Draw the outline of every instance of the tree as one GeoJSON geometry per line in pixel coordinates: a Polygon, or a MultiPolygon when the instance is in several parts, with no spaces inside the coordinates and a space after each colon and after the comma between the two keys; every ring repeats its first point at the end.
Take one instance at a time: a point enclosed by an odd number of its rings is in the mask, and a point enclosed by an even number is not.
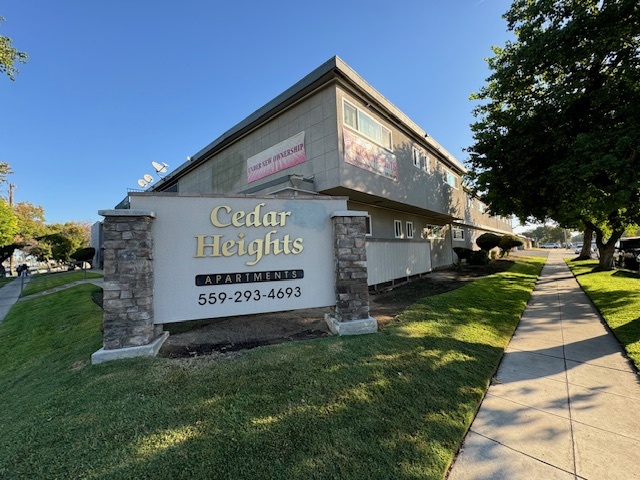
{"type": "MultiPolygon", "coordinates": [[[[12,39],[4,36],[0,35],[0,73],[6,73],[12,81],[15,81],[15,75],[19,72],[15,65],[18,62],[24,64],[29,57],[25,52],[18,51],[12,44],[12,39]]],[[[0,22],[6,20],[0,16],[0,22]]]]}
{"type": "Polygon", "coordinates": [[[7,176],[13,173],[10,166],[7,162],[4,162],[0,161],[0,184],[6,184],[7,182],[7,176]]]}
{"type": "Polygon", "coordinates": [[[13,242],[18,229],[18,220],[12,208],[5,200],[0,198],[0,246],[4,246],[13,242]]]}
{"type": "Polygon", "coordinates": [[[38,242],[29,248],[29,254],[35,257],[38,261],[42,262],[46,262],[52,258],[52,252],[51,245],[46,242],[38,242]]]}
{"type": "Polygon", "coordinates": [[[584,226],[583,231],[583,239],[581,251],[579,255],[575,260],[586,260],[591,259],[592,246],[593,238],[593,231],[589,226],[584,226]]]}
{"type": "Polygon", "coordinates": [[[554,219],[564,226],[574,226],[580,223],[594,232],[600,252],[600,263],[597,269],[612,269],[615,243],[627,227],[640,222],[640,108],[640,3],[636,0],[516,0],[505,15],[509,28],[517,37],[502,48],[494,47],[494,56],[488,60],[492,73],[484,87],[471,98],[483,102],[473,110],[477,120],[472,126],[474,143],[470,148],[470,173],[468,179],[474,192],[482,197],[492,213],[504,215],[514,214],[522,221],[554,219]]]}
{"type": "Polygon", "coordinates": [[[74,222],[68,222],[64,224],[53,224],[47,226],[48,233],[38,238],[39,248],[39,258],[43,261],[42,255],[47,252],[47,245],[51,254],[45,259],[51,259],[60,262],[69,262],[71,258],[72,253],[89,244],[89,234],[86,223],[74,222]]]}
{"type": "Polygon", "coordinates": [[[554,243],[562,243],[564,240],[564,229],[557,225],[545,224],[523,232],[524,236],[534,239],[537,244],[554,243]]]}
{"type": "Polygon", "coordinates": [[[21,202],[14,205],[14,211],[17,217],[18,225],[18,230],[17,234],[20,240],[30,240],[45,234],[46,233],[45,216],[44,208],[41,206],[37,206],[27,202],[21,202]]]}

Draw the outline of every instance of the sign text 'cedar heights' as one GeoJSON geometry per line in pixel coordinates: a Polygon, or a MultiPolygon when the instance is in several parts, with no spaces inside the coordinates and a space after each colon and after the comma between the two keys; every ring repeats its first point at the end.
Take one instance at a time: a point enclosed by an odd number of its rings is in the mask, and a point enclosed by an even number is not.
{"type": "MultiPolygon", "coordinates": [[[[237,232],[237,239],[225,238],[224,234],[210,234],[196,235],[196,251],[195,258],[216,257],[248,256],[249,260],[244,263],[248,266],[256,266],[265,255],[291,254],[296,255],[303,251],[303,239],[300,237],[292,239],[288,233],[281,238],[277,237],[278,230],[269,230],[262,238],[247,239],[244,231],[237,232]]],[[[232,207],[225,205],[215,207],[211,212],[210,217],[211,223],[217,228],[284,227],[291,212],[287,211],[261,211],[266,204],[261,203],[248,213],[242,210],[233,211],[232,207]]]]}

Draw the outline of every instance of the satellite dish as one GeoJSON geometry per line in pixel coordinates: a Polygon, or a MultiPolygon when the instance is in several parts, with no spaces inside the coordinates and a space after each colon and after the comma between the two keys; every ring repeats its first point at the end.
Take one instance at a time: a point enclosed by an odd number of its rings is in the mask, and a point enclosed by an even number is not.
{"type": "Polygon", "coordinates": [[[138,182],[137,182],[140,187],[145,188],[148,184],[149,183],[142,179],[139,179],[138,182]]]}
{"type": "Polygon", "coordinates": [[[155,169],[157,173],[165,173],[167,170],[168,164],[164,163],[159,163],[154,161],[153,163],[152,161],[152,165],[155,169]]]}
{"type": "Polygon", "coordinates": [[[149,174],[145,174],[143,178],[148,183],[152,183],[154,181],[153,177],[149,174]]]}

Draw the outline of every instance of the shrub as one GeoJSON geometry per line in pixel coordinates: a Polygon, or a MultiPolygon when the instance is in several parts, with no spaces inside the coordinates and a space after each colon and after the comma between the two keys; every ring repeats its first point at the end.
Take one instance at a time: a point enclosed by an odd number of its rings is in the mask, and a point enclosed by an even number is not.
{"type": "Polygon", "coordinates": [[[491,233],[485,233],[476,238],[476,243],[480,249],[487,251],[487,252],[494,248],[498,247],[500,243],[501,238],[499,235],[491,233]]]}
{"type": "Polygon", "coordinates": [[[501,237],[499,244],[500,252],[500,257],[507,255],[512,248],[517,247],[523,245],[523,241],[514,235],[506,234],[501,237]]]}
{"type": "Polygon", "coordinates": [[[470,256],[473,252],[472,250],[467,248],[461,247],[454,247],[453,249],[460,261],[465,260],[469,260],[470,256]]]}
{"type": "Polygon", "coordinates": [[[484,250],[475,250],[477,251],[472,251],[468,260],[471,265],[485,265],[489,263],[489,256],[488,251],[484,250]]]}
{"type": "Polygon", "coordinates": [[[91,247],[83,248],[77,250],[69,256],[76,261],[87,262],[91,262],[95,254],[95,248],[91,247]]]}

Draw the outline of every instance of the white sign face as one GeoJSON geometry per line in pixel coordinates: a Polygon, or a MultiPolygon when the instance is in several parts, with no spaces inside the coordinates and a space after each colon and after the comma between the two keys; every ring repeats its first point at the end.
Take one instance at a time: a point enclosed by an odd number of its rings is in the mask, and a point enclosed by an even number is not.
{"type": "Polygon", "coordinates": [[[346,200],[337,198],[303,199],[267,197],[216,197],[140,194],[131,194],[131,209],[153,211],[156,216],[153,224],[154,302],[154,323],[165,323],[335,305],[335,273],[331,213],[346,209],[346,200]]]}

